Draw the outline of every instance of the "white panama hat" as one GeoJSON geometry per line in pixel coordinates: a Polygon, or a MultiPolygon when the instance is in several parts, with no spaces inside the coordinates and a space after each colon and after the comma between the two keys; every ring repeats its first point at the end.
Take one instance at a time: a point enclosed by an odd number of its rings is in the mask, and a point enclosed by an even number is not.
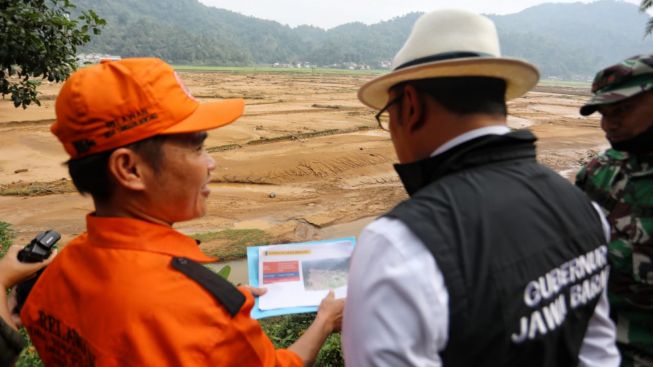
{"type": "Polygon", "coordinates": [[[409,37],[400,51],[396,54],[392,65],[393,71],[370,81],[362,86],[358,92],[358,97],[365,105],[380,110],[388,101],[389,89],[395,85],[405,81],[443,77],[492,77],[505,80],[507,84],[506,101],[523,95],[535,86],[539,79],[538,69],[533,65],[525,61],[501,57],[498,35],[494,23],[487,17],[461,10],[438,10],[423,15],[417,20],[409,37]]]}

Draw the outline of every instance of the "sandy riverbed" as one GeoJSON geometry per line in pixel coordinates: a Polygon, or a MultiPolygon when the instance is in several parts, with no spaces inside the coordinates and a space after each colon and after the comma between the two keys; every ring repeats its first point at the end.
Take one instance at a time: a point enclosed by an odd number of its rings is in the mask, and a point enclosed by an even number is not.
{"type": "MultiPolygon", "coordinates": [[[[300,241],[358,234],[362,226],[406,197],[392,166],[396,159],[389,135],[375,128],[374,111],[362,106],[355,98],[356,88],[371,77],[365,76],[323,75],[201,73],[179,73],[194,95],[203,101],[242,96],[247,102],[246,116],[230,126],[211,132],[207,144],[218,164],[212,180],[208,216],[176,226],[185,233],[215,231],[228,228],[260,228],[282,241],[300,241]]],[[[596,117],[584,118],[576,112],[587,96],[583,89],[547,87],[533,92],[509,104],[511,126],[517,128],[530,127],[539,138],[538,155],[542,162],[568,177],[572,176],[589,150],[601,151],[606,145],[596,117]]],[[[42,87],[42,106],[15,110],[8,100],[0,101],[0,185],[34,182],[54,182],[68,177],[64,162],[67,157],[57,141],[48,131],[54,119],[54,100],[61,85],[49,84],[42,87]]],[[[18,241],[26,241],[39,231],[49,228],[61,230],[65,241],[84,230],[84,215],[91,210],[90,200],[75,193],[67,193],[32,197],[0,196],[0,220],[11,223],[16,231],[18,241]]]]}

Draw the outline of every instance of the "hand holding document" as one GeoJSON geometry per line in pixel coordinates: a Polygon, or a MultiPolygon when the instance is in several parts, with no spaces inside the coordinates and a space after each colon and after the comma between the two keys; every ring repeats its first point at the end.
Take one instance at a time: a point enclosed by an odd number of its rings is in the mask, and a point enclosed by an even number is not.
{"type": "Polygon", "coordinates": [[[250,285],[267,289],[266,293],[257,299],[257,303],[252,312],[252,317],[257,318],[303,312],[314,312],[330,290],[334,290],[336,298],[344,298],[346,294],[347,278],[349,267],[349,262],[355,243],[355,238],[341,239],[315,242],[253,247],[248,248],[248,262],[250,281],[250,285]]]}

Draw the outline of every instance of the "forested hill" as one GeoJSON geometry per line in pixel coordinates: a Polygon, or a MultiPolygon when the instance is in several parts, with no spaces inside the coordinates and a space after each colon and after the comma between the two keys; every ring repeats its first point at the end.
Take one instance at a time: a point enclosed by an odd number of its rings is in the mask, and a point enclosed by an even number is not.
{"type": "Polygon", "coordinates": [[[497,25],[502,43],[503,54],[527,59],[537,63],[544,75],[567,77],[575,75],[593,75],[599,69],[615,63],[621,59],[641,53],[653,53],[653,37],[644,37],[644,28],[649,16],[639,12],[638,6],[623,2],[599,1],[594,3],[544,4],[530,8],[516,14],[501,16],[491,16],[497,25]]]}
{"type": "MultiPolygon", "coordinates": [[[[101,52],[123,56],[156,56],[176,64],[241,65],[308,62],[318,66],[347,63],[365,64],[377,69],[381,63],[390,61],[408,35],[415,20],[421,14],[413,13],[375,24],[350,23],[327,30],[309,26],[290,27],[274,22],[241,15],[230,11],[204,6],[196,0],[75,0],[79,9],[93,9],[109,22],[103,33],[83,51],[101,52]]],[[[512,15],[492,16],[498,26],[504,55],[525,58],[539,65],[544,76],[566,78],[589,77],[600,68],[637,53],[653,52],[653,38],[644,38],[644,27],[648,17],[638,11],[637,6],[620,1],[604,0],[588,4],[543,4],[512,15]]]]}

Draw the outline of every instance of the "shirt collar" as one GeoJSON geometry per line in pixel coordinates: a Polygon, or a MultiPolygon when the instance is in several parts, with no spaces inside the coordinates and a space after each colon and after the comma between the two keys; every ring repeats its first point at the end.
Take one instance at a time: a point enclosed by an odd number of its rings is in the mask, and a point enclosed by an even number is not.
{"type": "Polygon", "coordinates": [[[176,257],[185,257],[198,262],[214,262],[218,260],[203,254],[195,240],[167,226],[152,223],[137,219],[121,217],[97,217],[93,213],[86,216],[88,238],[88,242],[93,246],[108,248],[133,250],[164,254],[176,257]]]}
{"type": "Polygon", "coordinates": [[[444,152],[435,156],[409,163],[394,165],[408,194],[412,196],[429,184],[449,174],[478,166],[496,163],[510,160],[523,159],[535,161],[536,156],[534,143],[537,139],[529,130],[518,130],[504,134],[484,134],[473,139],[460,143],[444,152]]]}
{"type": "Polygon", "coordinates": [[[468,131],[446,142],[435,150],[431,155],[431,157],[441,154],[457,146],[466,142],[477,138],[486,135],[505,135],[511,131],[507,126],[503,125],[493,125],[495,126],[490,126],[476,129],[468,131]]]}

